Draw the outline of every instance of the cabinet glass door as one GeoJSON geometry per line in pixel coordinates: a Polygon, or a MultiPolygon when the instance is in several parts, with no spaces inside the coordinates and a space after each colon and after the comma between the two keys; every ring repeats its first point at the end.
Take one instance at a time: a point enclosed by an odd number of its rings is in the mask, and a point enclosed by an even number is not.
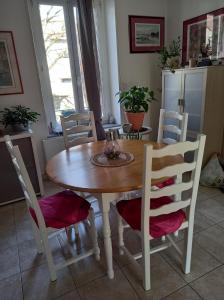
{"type": "Polygon", "coordinates": [[[182,72],[175,71],[177,72],[173,73],[169,72],[164,73],[164,84],[163,88],[164,94],[164,99],[163,108],[164,108],[169,111],[178,111],[179,113],[178,99],[182,98],[181,97],[182,84],[181,82],[182,72]]]}
{"type": "Polygon", "coordinates": [[[202,106],[203,100],[204,94],[203,96],[204,86],[204,74],[206,74],[202,71],[200,72],[196,71],[198,72],[188,72],[184,73],[184,94],[185,106],[184,111],[189,113],[188,126],[188,130],[191,131],[196,132],[200,132],[201,128],[202,106]]]}
{"type": "MultiPolygon", "coordinates": [[[[179,112],[178,99],[182,98],[182,72],[177,71],[174,73],[168,72],[164,72],[163,91],[164,95],[163,100],[163,108],[168,111],[175,111],[179,112]]],[[[164,138],[168,138],[177,139],[177,138],[176,134],[168,132],[164,132],[164,138]]],[[[172,119],[168,120],[166,118],[165,123],[167,124],[174,125],[178,126],[179,125],[177,120],[172,119]]]]}

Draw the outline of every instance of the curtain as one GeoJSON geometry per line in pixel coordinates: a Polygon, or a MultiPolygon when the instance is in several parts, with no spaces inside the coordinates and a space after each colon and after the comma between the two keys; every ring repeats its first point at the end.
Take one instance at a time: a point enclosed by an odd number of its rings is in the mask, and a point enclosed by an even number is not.
{"type": "Polygon", "coordinates": [[[90,110],[93,111],[95,120],[97,136],[98,140],[102,140],[105,139],[105,133],[101,121],[101,115],[100,90],[100,79],[99,66],[97,54],[97,49],[94,22],[93,9],[92,0],[77,0],[78,8],[78,23],[80,39],[81,47],[81,52],[83,68],[86,90],[87,98],[90,110]]]}

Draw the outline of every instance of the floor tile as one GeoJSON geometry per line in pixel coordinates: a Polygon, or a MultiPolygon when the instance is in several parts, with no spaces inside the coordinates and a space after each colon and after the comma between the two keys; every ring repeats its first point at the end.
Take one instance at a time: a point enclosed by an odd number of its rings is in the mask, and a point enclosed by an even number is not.
{"type": "MultiPolygon", "coordinates": [[[[35,242],[34,240],[26,240],[18,245],[20,263],[21,271],[24,271],[34,267],[36,267],[47,262],[44,254],[38,254],[35,242]]],[[[56,237],[49,240],[49,241],[52,251],[54,258],[55,259],[62,256],[61,249],[60,245],[56,237]]]]}
{"type": "Polygon", "coordinates": [[[27,219],[19,224],[18,223],[16,227],[17,237],[18,243],[21,243],[28,240],[32,240],[34,237],[31,221],[29,218],[27,219]]]}
{"type": "Polygon", "coordinates": [[[199,189],[199,194],[202,194],[206,196],[204,197],[212,197],[216,195],[220,195],[223,193],[219,190],[221,189],[208,187],[202,186],[200,184],[199,189]]]}
{"type": "Polygon", "coordinates": [[[3,205],[5,206],[0,206],[0,226],[14,226],[14,214],[12,205],[3,205]]]}
{"type": "Polygon", "coordinates": [[[224,298],[224,266],[222,266],[215,270],[202,277],[194,282],[190,284],[199,294],[204,300],[223,300],[224,298]]]}
{"type": "Polygon", "coordinates": [[[0,298],[3,300],[14,300],[12,299],[19,300],[23,300],[22,287],[20,275],[16,275],[0,281],[0,298]]]}
{"type": "Polygon", "coordinates": [[[119,269],[115,273],[115,278],[112,280],[110,279],[106,276],[103,277],[93,281],[86,285],[78,289],[81,296],[81,299],[86,300],[103,300],[107,299],[108,300],[124,300],[126,299],[131,300],[135,300],[139,299],[135,291],[131,286],[128,281],[119,269]]]}
{"type": "Polygon", "coordinates": [[[14,225],[8,224],[10,225],[4,225],[0,226],[0,249],[3,250],[10,247],[15,246],[17,244],[17,240],[16,229],[14,225]]]}
{"type": "Polygon", "coordinates": [[[219,197],[212,197],[214,198],[209,198],[199,203],[197,207],[197,211],[201,213],[210,219],[217,223],[218,222],[222,222],[220,221],[224,220],[224,199],[222,199],[219,197]]]}
{"type": "MultiPolygon", "coordinates": [[[[124,241],[125,245],[129,251],[133,254],[139,253],[141,250],[141,240],[138,235],[134,233],[132,229],[125,229],[124,234],[124,241]]],[[[113,252],[114,257],[117,264],[121,267],[126,265],[130,263],[130,259],[128,259],[127,255],[120,255],[119,252],[118,236],[116,236],[112,238],[113,252]]]]}
{"type": "Polygon", "coordinates": [[[198,244],[212,255],[217,259],[223,263],[224,263],[224,232],[222,228],[216,225],[215,225],[195,235],[195,239],[198,244]]]}
{"type": "MultiPolygon", "coordinates": [[[[96,261],[95,257],[93,255],[86,258],[68,267],[71,271],[74,280],[77,287],[84,285],[88,283],[93,280],[106,275],[107,271],[107,269],[105,257],[104,253],[104,249],[101,245],[100,249],[101,247],[100,261],[96,261]]],[[[85,252],[87,248],[82,248],[80,252],[80,254],[85,252]]],[[[115,262],[113,262],[113,266],[115,271],[117,268],[117,266],[115,262]]]]}
{"type": "Polygon", "coordinates": [[[170,294],[180,288],[186,285],[186,283],[176,271],[170,267],[168,263],[162,258],[161,258],[159,254],[155,254],[151,256],[151,290],[146,292],[143,288],[142,279],[142,273],[132,264],[128,265],[121,269],[125,272],[126,276],[131,283],[134,288],[141,299],[160,299],[170,294]]]}
{"type": "MultiPolygon", "coordinates": [[[[183,259],[178,255],[176,250],[172,247],[166,250],[161,252],[161,254],[166,261],[176,270],[185,281],[190,282],[202,276],[203,275],[221,265],[219,264],[222,264],[211,255],[203,249],[196,243],[196,238],[193,243],[192,260],[191,267],[191,271],[189,274],[185,274],[183,270],[183,259]]],[[[184,248],[184,242],[182,241],[183,242],[178,242],[177,244],[183,252],[184,248]]]]}
{"type": "Polygon", "coordinates": [[[167,297],[163,298],[163,300],[199,300],[201,299],[197,293],[189,286],[187,286],[181,289],[176,292],[175,292],[167,297]]]}
{"type": "Polygon", "coordinates": [[[47,265],[42,265],[31,269],[22,273],[22,281],[24,297],[25,300],[32,300],[53,299],[74,290],[75,286],[69,271],[67,268],[65,268],[57,272],[58,279],[54,282],[51,282],[47,265]]]}
{"type": "Polygon", "coordinates": [[[224,229],[224,221],[223,221],[219,223],[216,224],[219,226],[224,229]]]}
{"type": "Polygon", "coordinates": [[[70,292],[63,295],[59,297],[55,298],[55,300],[79,300],[81,299],[77,291],[76,290],[71,292],[70,292]]]}
{"type": "Polygon", "coordinates": [[[215,224],[215,222],[204,215],[200,212],[196,210],[195,214],[194,229],[194,233],[196,233],[206,229],[215,224]]]}
{"type": "Polygon", "coordinates": [[[0,250],[0,280],[11,276],[16,274],[20,272],[19,263],[19,259],[17,246],[15,246],[2,250],[0,250]]]}

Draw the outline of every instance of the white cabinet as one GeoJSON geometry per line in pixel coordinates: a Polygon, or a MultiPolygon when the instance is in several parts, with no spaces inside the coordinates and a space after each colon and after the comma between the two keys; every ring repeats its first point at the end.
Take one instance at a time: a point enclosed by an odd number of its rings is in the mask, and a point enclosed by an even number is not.
{"type": "Polygon", "coordinates": [[[181,112],[189,112],[188,131],[187,136],[189,140],[196,137],[198,133],[203,133],[207,135],[205,154],[205,161],[214,152],[223,152],[224,117],[224,66],[215,66],[213,67],[207,67],[187,69],[179,69],[172,73],[169,71],[163,71],[162,82],[162,107],[166,109],[181,112]]]}

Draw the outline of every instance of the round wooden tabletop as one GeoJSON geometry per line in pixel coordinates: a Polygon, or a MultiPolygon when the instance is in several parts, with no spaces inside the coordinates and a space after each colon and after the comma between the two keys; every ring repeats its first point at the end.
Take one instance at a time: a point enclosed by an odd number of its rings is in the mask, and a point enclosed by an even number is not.
{"type": "MultiPolygon", "coordinates": [[[[93,165],[90,160],[93,155],[103,152],[105,141],[101,141],[80,145],[61,152],[52,158],[47,164],[46,173],[52,181],[61,186],[78,191],[97,193],[110,193],[125,192],[142,188],[142,181],[144,144],[151,144],[157,149],[165,146],[161,144],[139,140],[118,140],[121,150],[125,152],[131,152],[134,156],[134,161],[127,165],[119,167],[104,167],[93,165]]],[[[153,169],[155,170],[160,169],[166,166],[175,164],[182,161],[181,157],[168,156],[161,159],[153,159],[153,169]]],[[[161,182],[161,179],[154,182],[153,183],[161,182]]]]}

